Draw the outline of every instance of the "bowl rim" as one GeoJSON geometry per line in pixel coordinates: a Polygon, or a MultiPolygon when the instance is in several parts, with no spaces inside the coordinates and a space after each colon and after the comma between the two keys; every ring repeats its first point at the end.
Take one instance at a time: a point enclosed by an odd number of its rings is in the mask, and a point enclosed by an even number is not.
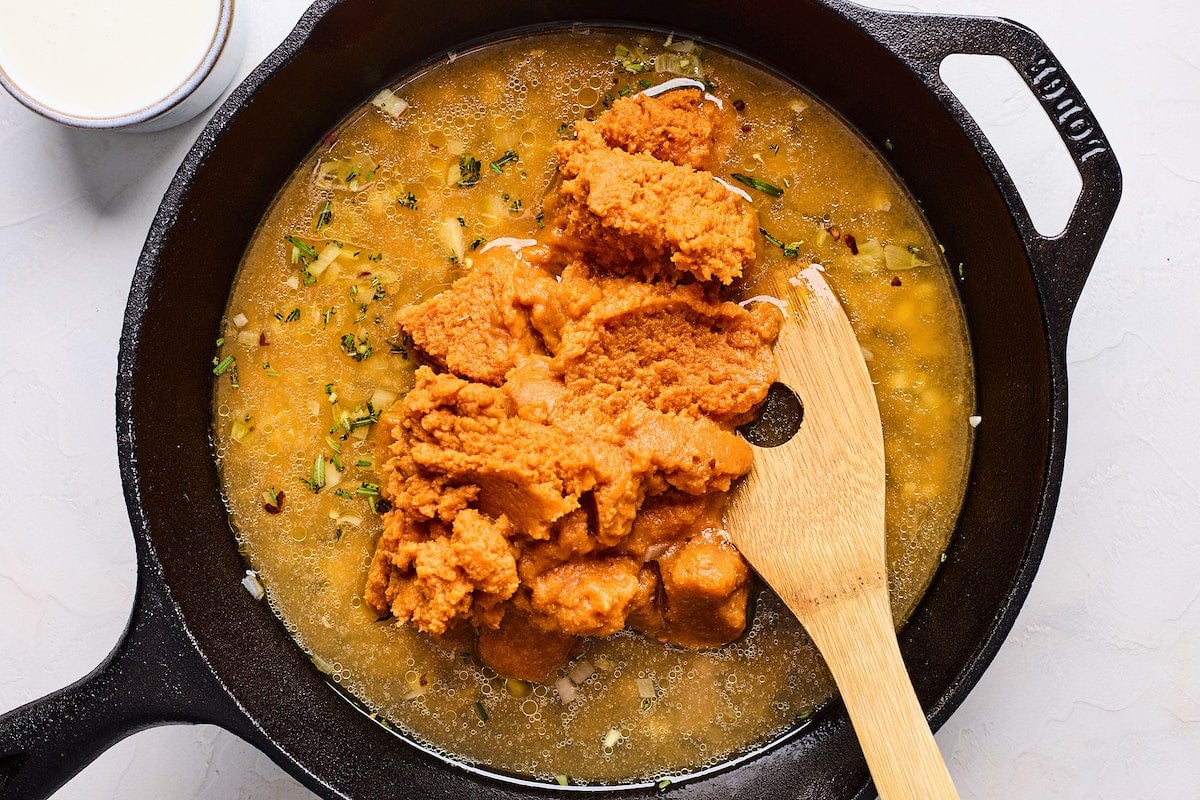
{"type": "Polygon", "coordinates": [[[235,0],[216,0],[219,4],[217,24],[201,59],[187,76],[168,94],[136,110],[107,116],[92,116],[67,113],[50,106],[24,89],[11,77],[0,62],[0,85],[22,105],[45,118],[69,127],[86,130],[120,130],[132,128],[155,119],[166,114],[189,98],[209,77],[229,44],[232,30],[235,0]]]}

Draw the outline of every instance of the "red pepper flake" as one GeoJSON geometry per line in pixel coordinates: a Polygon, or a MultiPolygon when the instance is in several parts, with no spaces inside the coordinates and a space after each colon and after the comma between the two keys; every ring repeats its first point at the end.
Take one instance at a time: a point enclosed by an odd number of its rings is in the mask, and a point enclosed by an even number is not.
{"type": "Polygon", "coordinates": [[[331,131],[323,135],[322,142],[330,151],[338,141],[338,137],[336,133],[331,131]]]}
{"type": "Polygon", "coordinates": [[[275,503],[264,503],[264,510],[270,514],[277,514],[281,512],[284,505],[285,497],[285,493],[282,491],[278,491],[275,495],[275,503]]]}
{"type": "Polygon", "coordinates": [[[899,275],[891,277],[891,286],[898,287],[902,285],[902,281],[899,275]]]}
{"type": "Polygon", "coordinates": [[[258,341],[259,346],[265,347],[269,345],[269,341],[267,335],[265,331],[260,331],[258,341]]]}
{"type": "Polygon", "coordinates": [[[731,102],[738,113],[744,112],[746,104],[744,100],[740,99],[736,99],[731,102]]]}
{"type": "Polygon", "coordinates": [[[828,232],[835,241],[839,241],[841,239],[842,235],[840,227],[836,225],[833,225],[826,229],[828,232]]]}
{"type": "Polygon", "coordinates": [[[743,123],[741,126],[741,132],[748,133],[752,131],[752,125],[749,123],[743,123]]]}
{"type": "Polygon", "coordinates": [[[855,236],[847,233],[844,238],[845,242],[853,255],[857,256],[859,252],[855,236]]]}

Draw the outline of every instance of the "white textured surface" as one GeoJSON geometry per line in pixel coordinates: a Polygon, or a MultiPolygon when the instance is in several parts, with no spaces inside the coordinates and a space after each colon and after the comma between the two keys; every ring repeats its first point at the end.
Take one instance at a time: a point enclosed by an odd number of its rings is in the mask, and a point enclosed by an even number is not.
{"type": "MultiPolygon", "coordinates": [[[[1200,212],[1200,160],[1193,140],[1200,125],[1200,57],[1193,47],[1200,11],[1190,0],[1145,0],[1135,5],[1079,0],[922,0],[888,7],[1006,15],[1036,29],[1071,73],[1102,122],[1125,172],[1125,199],[1076,313],[1069,346],[1071,410],[1066,474],[1056,523],[1038,578],[1010,637],[977,687],[937,736],[964,798],[1066,798],[1197,797],[1200,790],[1200,429],[1194,396],[1200,391],[1195,303],[1200,296],[1200,260],[1193,241],[1200,212]]],[[[76,133],[40,120],[0,92],[0,310],[8,333],[0,348],[0,455],[9,476],[0,485],[0,709],[11,708],[72,682],[96,665],[115,643],[128,615],[135,580],[133,548],[117,475],[113,399],[117,344],[129,282],[146,230],[169,179],[204,119],[154,136],[76,133]]],[[[312,796],[254,749],[214,727],[173,726],[137,734],[113,748],[61,790],[55,798],[153,799],[304,798],[312,796]]],[[[281,39],[304,10],[300,0],[238,0],[249,34],[243,75],[281,39]]],[[[1021,130],[1033,112],[1023,96],[999,97],[990,113],[1001,131],[1021,130]]],[[[1032,170],[1031,197],[1057,191],[1058,184],[1032,170]]],[[[1018,140],[1012,158],[1042,159],[1036,146],[1018,140]]]]}

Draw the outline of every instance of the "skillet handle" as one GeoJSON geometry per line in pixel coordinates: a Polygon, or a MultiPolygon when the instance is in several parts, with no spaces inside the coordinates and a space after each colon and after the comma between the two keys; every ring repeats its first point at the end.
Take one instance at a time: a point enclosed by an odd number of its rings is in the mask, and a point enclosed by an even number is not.
{"type": "Polygon", "coordinates": [[[1122,175],[1109,142],[1076,85],[1038,35],[1021,24],[1002,18],[883,12],[845,4],[844,10],[913,69],[960,123],[989,167],[1008,206],[1013,210],[1015,222],[1036,271],[1052,335],[1065,346],[1066,328],[1115,212],[1122,192],[1122,175]],[[1082,178],[1082,189],[1064,230],[1054,237],[1038,233],[1010,176],[977,124],[941,79],[940,64],[951,53],[1001,56],[1014,67],[1052,122],[1082,178]]]}
{"type": "Polygon", "coordinates": [[[235,730],[239,727],[233,703],[201,659],[160,590],[147,588],[141,576],[130,621],[116,649],[91,674],[63,689],[0,716],[0,796],[8,800],[40,800],[50,795],[109,747],[134,732],[160,724],[179,722],[213,722],[235,730]]]}

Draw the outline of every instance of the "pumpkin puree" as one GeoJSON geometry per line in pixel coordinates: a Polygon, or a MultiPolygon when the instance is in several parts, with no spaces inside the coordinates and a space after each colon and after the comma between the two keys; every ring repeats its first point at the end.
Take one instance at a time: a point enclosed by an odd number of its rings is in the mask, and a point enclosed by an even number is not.
{"type": "Polygon", "coordinates": [[[381,494],[390,502],[363,596],[372,609],[437,636],[474,625],[481,659],[501,674],[537,681],[565,662],[581,636],[607,636],[627,627],[687,648],[718,646],[739,637],[746,623],[750,570],[721,530],[721,514],[731,482],[751,469],[751,449],[733,430],[751,417],[778,373],[771,350],[782,320],[777,308],[763,303],[748,309],[722,299],[722,286],[741,276],[756,257],[757,219],[751,205],[699,167],[719,162],[728,120],[699,90],[681,90],[655,98],[639,96],[619,100],[594,122],[577,122],[576,138],[557,147],[563,182],[546,204],[547,227],[537,245],[487,248],[470,259],[469,272],[441,295],[400,310],[397,323],[423,362],[412,390],[381,419],[381,494]]]}

